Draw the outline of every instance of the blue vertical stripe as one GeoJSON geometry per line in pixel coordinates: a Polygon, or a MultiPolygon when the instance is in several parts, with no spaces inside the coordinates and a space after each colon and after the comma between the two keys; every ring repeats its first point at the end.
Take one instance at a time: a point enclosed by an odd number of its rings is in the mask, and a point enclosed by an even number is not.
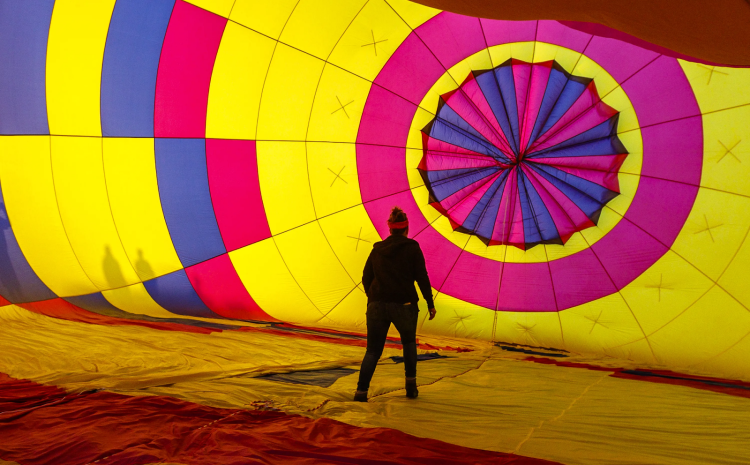
{"type": "Polygon", "coordinates": [[[222,254],[226,252],[219,230],[214,212],[209,189],[206,161],[204,139],[155,139],[156,166],[160,198],[167,225],[175,248],[183,266],[187,267],[222,254]]]}
{"type": "Polygon", "coordinates": [[[144,282],[145,287],[154,301],[164,308],[173,313],[183,315],[211,318],[222,318],[207,307],[196,293],[189,280],[185,271],[181,269],[166,275],[144,282]]]}
{"type": "Polygon", "coordinates": [[[0,134],[49,134],[46,104],[46,57],[48,36],[54,0],[0,0],[0,134]]]}
{"type": "Polygon", "coordinates": [[[543,241],[551,241],[560,239],[560,235],[550,214],[545,204],[534,186],[523,171],[521,171],[521,180],[533,214],[534,223],[543,241]]]}
{"type": "Polygon", "coordinates": [[[102,68],[101,99],[101,115],[103,136],[119,137],[153,137],[155,88],[161,49],[175,0],[118,0],[114,9],[109,27],[102,68]]]}

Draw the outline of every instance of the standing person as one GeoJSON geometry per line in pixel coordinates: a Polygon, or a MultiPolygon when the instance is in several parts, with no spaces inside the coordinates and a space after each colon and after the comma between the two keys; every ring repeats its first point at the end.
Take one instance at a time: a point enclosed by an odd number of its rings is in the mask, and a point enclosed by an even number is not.
{"type": "Polygon", "coordinates": [[[416,344],[416,332],[418,317],[418,296],[413,283],[416,281],[427,304],[431,321],[436,315],[423,253],[416,241],[407,237],[409,229],[407,215],[398,207],[393,207],[388,222],[390,235],[386,240],[375,243],[364,268],[362,281],[368,300],[366,316],[367,322],[367,350],[362,362],[357,390],[354,397],[355,401],[366,402],[370,382],[382,353],[391,323],[393,323],[400,334],[404,359],[406,396],[415,399],[418,395],[416,379],[417,349],[416,344]]]}

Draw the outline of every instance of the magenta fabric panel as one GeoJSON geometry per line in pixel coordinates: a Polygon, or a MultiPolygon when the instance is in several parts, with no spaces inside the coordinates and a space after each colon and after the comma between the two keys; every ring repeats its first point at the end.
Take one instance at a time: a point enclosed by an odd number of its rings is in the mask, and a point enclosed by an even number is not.
{"type": "Polygon", "coordinates": [[[531,173],[530,177],[538,191],[543,191],[552,196],[555,204],[561,207],[567,217],[576,224],[581,225],[585,224],[594,225],[582,210],[556,187],[543,176],[539,175],[531,170],[526,170],[531,173]]]}
{"type": "MultiPolygon", "coordinates": [[[[594,36],[586,49],[586,56],[602,66],[615,80],[621,84],[658,57],[657,53],[615,39],[605,38],[594,36]]],[[[558,45],[567,46],[563,42],[558,45]]]]}
{"type": "Polygon", "coordinates": [[[467,301],[485,308],[493,310],[496,308],[500,279],[503,263],[498,261],[484,259],[468,252],[462,252],[441,289],[441,292],[461,300],[467,301]]]}
{"type": "Polygon", "coordinates": [[[665,245],[671,246],[684,224],[692,208],[693,203],[699,187],[690,185],[646,177],[641,177],[638,189],[632,203],[625,216],[629,220],[665,245]]]}
{"type": "Polygon", "coordinates": [[[552,61],[534,65],[531,71],[530,81],[528,89],[528,97],[525,99],[528,104],[523,115],[521,126],[521,147],[527,147],[529,142],[530,137],[536,122],[543,98],[546,91],[548,82],[552,67],[552,61]]]}
{"type": "Polygon", "coordinates": [[[580,53],[584,52],[587,46],[592,39],[592,35],[566,26],[557,21],[551,20],[539,20],[536,40],[540,42],[553,43],[564,43],[565,47],[580,53]]]}
{"type": "Polygon", "coordinates": [[[623,90],[629,95],[637,94],[639,98],[637,102],[633,101],[638,117],[639,124],[641,128],[651,125],[681,118],[700,115],[701,113],[691,87],[680,66],[676,59],[662,56],[647,66],[622,85],[623,90]]]}
{"type": "MultiPolygon", "coordinates": [[[[388,218],[391,214],[391,209],[397,206],[402,208],[409,219],[409,237],[413,237],[419,234],[421,231],[430,226],[414,200],[414,196],[408,189],[407,191],[370,201],[366,202],[365,207],[375,227],[383,240],[391,234],[388,228],[388,218]]],[[[447,242],[441,235],[440,237],[443,241],[447,242]]]]}
{"type": "Polygon", "coordinates": [[[206,139],[206,149],[208,176],[212,202],[220,232],[227,251],[231,251],[270,237],[271,233],[264,208],[259,182],[255,141],[206,139]]]}
{"type": "MultiPolygon", "coordinates": [[[[537,33],[537,21],[511,21],[487,19],[481,19],[480,22],[486,41],[486,46],[490,47],[501,44],[517,42],[534,41],[537,33]]],[[[493,65],[498,65],[501,63],[496,63],[493,65]]]]}
{"type": "Polygon", "coordinates": [[[548,263],[505,263],[502,272],[498,302],[498,311],[529,311],[533,312],[556,311],[557,307],[548,263]]]}
{"type": "MultiPolygon", "coordinates": [[[[545,161],[549,165],[553,166],[562,171],[597,184],[606,188],[614,192],[619,192],[619,184],[617,176],[617,172],[607,171],[599,169],[585,169],[554,165],[554,161],[548,161],[548,159],[540,159],[545,161]]],[[[580,158],[590,158],[588,157],[577,157],[580,158]]]]}
{"type": "Polygon", "coordinates": [[[675,181],[698,186],[701,180],[703,139],[702,124],[702,116],[691,117],[640,129],[643,136],[644,154],[654,154],[643,161],[642,176],[646,176],[675,181]],[[680,154],[675,157],[661,156],[667,153],[680,154]]]}
{"type": "Polygon", "coordinates": [[[262,310],[252,298],[242,283],[228,255],[224,254],[185,269],[188,279],[202,301],[215,313],[224,317],[243,320],[277,321],[262,310]]]}
{"type": "Polygon", "coordinates": [[[612,281],[591,249],[586,249],[571,256],[562,263],[560,259],[549,262],[558,308],[562,310],[589,302],[613,293],[617,291],[612,281]]]}
{"type": "MultiPolygon", "coordinates": [[[[519,127],[519,135],[522,134],[523,126],[526,113],[526,108],[531,76],[531,64],[513,58],[511,67],[515,91],[517,114],[517,119],[519,127]]],[[[523,151],[524,146],[519,142],[519,150],[523,151]]]]}
{"type": "Polygon", "coordinates": [[[167,30],[160,58],[156,86],[154,132],[155,137],[186,137],[205,138],[206,116],[210,80],[217,52],[227,20],[219,16],[180,0],[175,5],[167,30]]]}
{"type": "MultiPolygon", "coordinates": [[[[427,148],[426,160],[431,170],[445,170],[467,168],[476,168],[496,166],[495,161],[489,157],[471,151],[433,138],[428,138],[425,144],[427,148]],[[453,153],[461,154],[460,158],[453,155],[453,153]],[[449,152],[449,155],[444,155],[440,152],[449,152]]],[[[419,169],[427,169],[423,165],[419,169]]]]}
{"type": "Polygon", "coordinates": [[[429,21],[418,27],[415,31],[441,63],[444,68],[448,69],[465,58],[485,48],[486,46],[479,20],[478,18],[460,15],[448,12],[441,12],[429,21]],[[450,39],[446,40],[448,35],[450,39]]]}
{"type": "Polygon", "coordinates": [[[417,240],[424,255],[431,284],[436,289],[440,291],[449,274],[453,274],[451,270],[462,252],[461,248],[450,242],[446,241],[444,237],[432,227],[424,228],[417,234],[412,233],[410,228],[410,236],[417,240]]]}
{"type": "MultiPolygon", "coordinates": [[[[531,169],[523,169],[525,173],[544,204],[552,219],[559,235],[564,243],[576,230],[576,224],[573,223],[570,217],[551,192],[544,187],[540,180],[541,176],[537,175],[535,171],[531,169]]],[[[559,202],[568,203],[574,203],[563,194],[559,202]]],[[[589,223],[585,219],[583,224],[589,223]]]]}
{"type": "Polygon", "coordinates": [[[474,210],[484,194],[492,187],[494,182],[501,176],[501,173],[496,173],[480,181],[485,184],[472,193],[465,199],[453,207],[451,215],[459,224],[463,224],[470,213],[474,210]]]}
{"type": "Polygon", "coordinates": [[[385,89],[376,86],[372,86],[366,102],[357,136],[357,144],[387,145],[397,147],[403,147],[407,139],[413,117],[417,109],[417,105],[413,104],[401,97],[385,89]]]}
{"type": "Polygon", "coordinates": [[[497,147],[505,147],[509,149],[507,141],[491,113],[491,109],[482,96],[483,103],[478,105],[473,101],[469,99],[463,91],[459,90],[451,94],[447,101],[448,106],[455,111],[458,116],[468,123],[480,134],[497,147]],[[490,115],[489,119],[486,115],[490,115]]]}
{"type": "MultiPolygon", "coordinates": [[[[603,238],[595,244],[591,248],[598,258],[611,278],[618,290],[624,287],[650,267],[669,249],[626,219],[622,220],[603,238]]],[[[567,267],[567,261],[572,260],[571,256],[561,260],[567,267]]]]}
{"type": "Polygon", "coordinates": [[[516,171],[512,170],[509,174],[507,180],[504,185],[504,190],[493,230],[492,240],[499,242],[505,242],[515,244],[524,244],[523,215],[520,202],[518,195],[518,176],[516,171]]]}
{"type": "MultiPolygon", "coordinates": [[[[360,186],[363,203],[392,195],[401,192],[406,192],[411,194],[407,176],[404,167],[405,148],[399,148],[363,145],[358,145],[357,150],[358,173],[360,178],[366,177],[369,182],[360,186]]],[[[422,216],[418,210],[417,215],[422,216]]]]}
{"type": "MultiPolygon", "coordinates": [[[[411,33],[398,48],[375,79],[374,84],[389,90],[413,103],[418,106],[424,96],[445,71],[432,53],[415,34],[411,33]]],[[[374,86],[368,97],[368,104],[373,97],[374,86]]]]}
{"type": "MultiPolygon", "coordinates": [[[[490,125],[494,133],[494,137],[498,142],[497,147],[507,150],[507,154],[512,152],[510,145],[491,108],[478,84],[471,74],[461,88],[470,101],[484,118],[485,123],[490,125]]],[[[494,143],[493,139],[487,139],[494,143]]]]}

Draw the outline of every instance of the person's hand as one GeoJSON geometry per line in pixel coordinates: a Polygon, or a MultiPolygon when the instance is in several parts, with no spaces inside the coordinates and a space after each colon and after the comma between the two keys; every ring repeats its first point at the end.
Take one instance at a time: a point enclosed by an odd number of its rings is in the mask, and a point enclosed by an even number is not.
{"type": "Polygon", "coordinates": [[[433,308],[428,309],[430,315],[429,320],[433,320],[436,315],[436,310],[433,306],[433,308]]]}

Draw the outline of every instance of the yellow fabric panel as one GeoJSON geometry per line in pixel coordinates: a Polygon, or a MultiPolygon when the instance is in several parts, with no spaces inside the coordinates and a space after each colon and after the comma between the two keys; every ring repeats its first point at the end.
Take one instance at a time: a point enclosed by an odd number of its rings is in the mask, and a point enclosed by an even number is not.
{"type": "Polygon", "coordinates": [[[750,88],[747,84],[750,80],[750,69],[718,67],[678,60],[689,81],[703,114],[710,112],[739,106],[750,103],[750,88]]]}
{"type": "Polygon", "coordinates": [[[228,18],[232,9],[232,7],[236,0],[185,0],[186,2],[194,5],[211,12],[223,17],[228,18]]]}
{"type": "Polygon", "coordinates": [[[420,299],[420,322],[419,331],[433,335],[455,338],[461,338],[485,340],[492,340],[493,334],[492,328],[495,322],[496,312],[455,298],[445,293],[439,293],[433,290],[434,302],[437,313],[434,319],[430,321],[425,303],[419,291],[420,299]]]}
{"type": "Polygon", "coordinates": [[[381,241],[379,235],[363,206],[358,205],[354,207],[320,219],[319,223],[330,247],[355,283],[361,282],[365,264],[375,242],[381,241]]]}
{"type": "Polygon", "coordinates": [[[442,11],[407,0],[386,0],[386,2],[403,20],[407,25],[413,29],[415,29],[442,11]]]}
{"type": "Polygon", "coordinates": [[[327,59],[336,44],[367,0],[350,0],[343,2],[336,0],[300,0],[281,34],[279,41],[322,59],[327,59]]]}
{"type": "Polygon", "coordinates": [[[109,23],[116,0],[59,0],[55,4],[51,22],[47,49],[46,82],[48,119],[51,134],[101,136],[100,111],[100,88],[103,57],[109,23]]]}
{"type": "Polygon", "coordinates": [[[366,320],[367,298],[366,294],[358,287],[354,287],[334,308],[327,312],[316,324],[316,326],[327,327],[337,330],[345,329],[362,333],[366,333],[366,320]]]}
{"type": "Polygon", "coordinates": [[[258,305],[267,313],[273,317],[283,321],[301,323],[311,323],[321,318],[321,313],[304,293],[291,274],[279,252],[273,238],[270,238],[228,253],[243,284],[258,305]]]}
{"type": "Polygon", "coordinates": [[[750,196],[750,185],[747,181],[750,177],[750,105],[703,115],[704,149],[704,154],[701,181],[701,186],[724,191],[750,196]]]}
{"type": "Polygon", "coordinates": [[[145,281],[174,271],[182,267],[173,245],[161,207],[155,166],[154,141],[149,138],[104,138],[103,143],[103,159],[106,184],[112,215],[124,248],[141,281],[145,281]]]}
{"type": "Polygon", "coordinates": [[[174,318],[179,316],[170,312],[159,305],[152,299],[145,287],[142,283],[137,283],[129,286],[111,290],[103,291],[102,294],[111,304],[119,309],[129,313],[145,315],[158,318],[174,318]]]}
{"type": "Polygon", "coordinates": [[[576,51],[556,45],[543,42],[536,42],[534,48],[534,54],[533,59],[536,63],[554,60],[558,62],[565,70],[574,70],[582,58],[582,54],[576,51]]]}
{"type": "Polygon", "coordinates": [[[532,62],[534,56],[536,43],[534,42],[513,42],[515,43],[497,45],[489,48],[489,50],[493,67],[499,66],[508,60],[512,58],[528,62],[532,62]]]}
{"type": "Polygon", "coordinates": [[[481,70],[493,68],[490,53],[485,49],[484,49],[470,56],[451,67],[447,72],[451,77],[455,83],[456,87],[460,86],[474,70],[481,70]]]}
{"type": "MultiPolygon", "coordinates": [[[[361,276],[350,276],[344,268],[330,246],[327,239],[318,223],[314,222],[299,227],[274,237],[279,251],[295,280],[318,309],[323,313],[327,312],[337,305],[360,280],[361,276]]],[[[351,244],[351,250],[354,251],[354,244],[351,244]]]]}
{"type": "Polygon", "coordinates": [[[363,110],[371,87],[371,83],[337,67],[328,65],[324,69],[316,92],[306,140],[311,141],[322,141],[355,143],[363,110]]]}
{"type": "Polygon", "coordinates": [[[565,347],[562,336],[560,318],[557,312],[510,312],[502,311],[496,313],[495,333],[494,340],[498,341],[544,347],[565,347]]]}
{"type": "Polygon", "coordinates": [[[25,257],[40,279],[55,293],[60,296],[67,296],[91,293],[98,290],[81,267],[68,239],[59,213],[51,165],[49,136],[0,136],[0,177],[3,195],[15,236],[25,257]]]}
{"type": "Polygon", "coordinates": [[[725,351],[707,359],[702,362],[692,366],[691,368],[700,372],[717,373],[722,373],[722,376],[729,379],[748,379],[747,361],[750,360],[750,331],[742,339],[725,351]]]}
{"type": "Polygon", "coordinates": [[[223,35],[213,70],[208,102],[206,132],[208,138],[241,139],[255,139],[259,106],[264,82],[276,43],[264,36],[232,22],[228,22],[223,35]]]}
{"type": "Polygon", "coordinates": [[[312,200],[308,178],[306,146],[304,142],[270,142],[258,141],[256,145],[260,186],[264,205],[271,232],[277,234],[314,220],[315,212],[312,200]]]}
{"type": "Polygon", "coordinates": [[[713,286],[713,282],[693,266],[673,251],[669,251],[646,271],[622,289],[621,293],[631,308],[647,335],[659,330],[700,298],[713,286]]]}
{"type": "Polygon", "coordinates": [[[747,239],[750,237],[750,230],[745,237],[742,244],[718,282],[721,287],[746,307],[750,309],[750,286],[748,286],[748,276],[750,276],[750,240],[747,239]]]}
{"type": "Polygon", "coordinates": [[[410,34],[411,30],[384,0],[370,0],[353,20],[336,45],[327,61],[368,80],[373,81],[403,40],[410,34]]]}
{"type": "Polygon", "coordinates": [[[644,338],[644,334],[640,327],[631,310],[620,294],[616,293],[576,307],[559,312],[559,316],[566,350],[582,353],[603,353],[623,359],[640,360],[653,360],[653,355],[644,338]]]}
{"type": "Polygon", "coordinates": [[[356,149],[355,144],[334,144],[309,142],[305,145],[307,152],[307,160],[309,177],[313,200],[318,217],[322,218],[362,203],[357,172],[356,149]]]}
{"type": "Polygon", "coordinates": [[[102,139],[86,137],[66,137],[52,136],[52,170],[60,213],[67,235],[81,265],[96,286],[101,290],[124,286],[138,282],[139,278],[125,252],[114,223],[107,193],[102,154],[102,139]]]}
{"type": "Polygon", "coordinates": [[[724,271],[736,254],[750,227],[750,199],[741,196],[719,192],[708,189],[700,189],[694,205],[685,225],[672,246],[673,250],[699,269],[713,280],[717,280],[724,271]]]}
{"type": "Polygon", "coordinates": [[[324,65],[323,61],[304,53],[279,43],[275,50],[263,89],[258,120],[257,139],[262,140],[305,140],[311,110],[317,85],[324,65]]]}
{"type": "Polygon", "coordinates": [[[277,39],[281,33],[290,16],[299,2],[299,0],[276,0],[272,2],[264,2],[256,0],[235,0],[234,6],[231,11],[230,19],[234,21],[269,37],[277,39]]]}
{"type": "Polygon", "coordinates": [[[708,293],[673,321],[666,325],[660,331],[648,336],[660,362],[667,366],[678,368],[693,365],[715,356],[729,349],[750,332],[750,312],[727,293],[715,285],[708,293]]]}

